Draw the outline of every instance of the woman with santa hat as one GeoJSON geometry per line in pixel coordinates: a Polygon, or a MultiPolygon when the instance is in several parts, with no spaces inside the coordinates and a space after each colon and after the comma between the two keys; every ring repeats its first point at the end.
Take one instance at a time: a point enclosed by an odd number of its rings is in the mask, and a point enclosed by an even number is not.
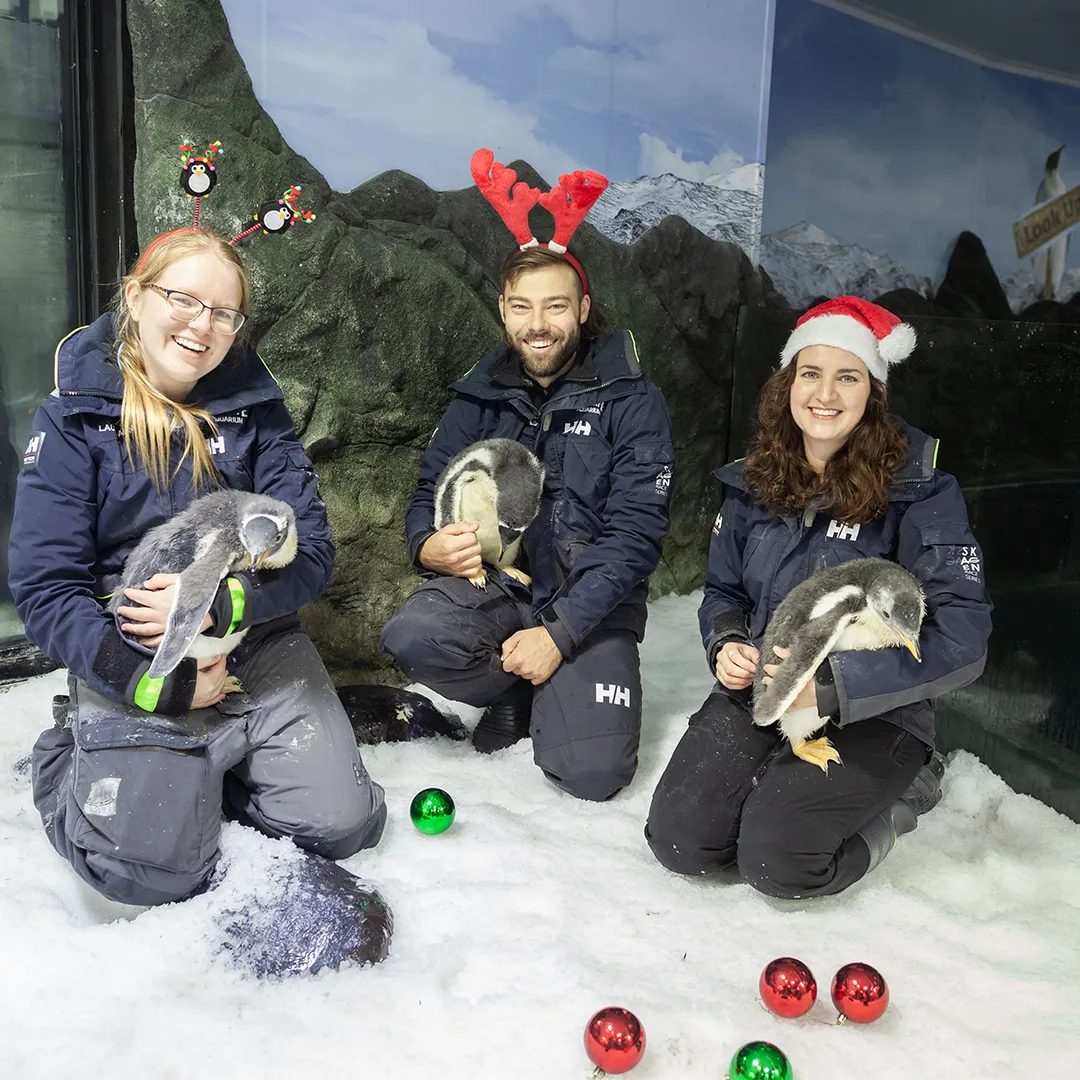
{"type": "Polygon", "coordinates": [[[798,322],[760,396],[757,428],[747,457],[716,471],[726,493],[713,533],[699,621],[715,689],[692,717],[654,792],[645,833],[654,854],[667,869],[688,875],[728,870],[774,898],[800,898],[839,893],[869,872],[941,797],[942,759],[934,753],[934,698],[976,680],[983,670],[991,624],[981,550],[970,529],[964,498],[955,478],[937,467],[937,441],[890,414],[886,391],[888,369],[914,351],[915,331],[885,309],[854,297],[840,297],[809,310],[798,322]],[[754,726],[751,693],[756,676],[780,678],[787,647],[766,658],[759,652],[766,627],[784,596],[818,570],[865,558],[889,559],[907,569],[921,587],[926,606],[917,648],[830,652],[815,670],[797,674],[801,686],[788,711],[817,707],[833,762],[800,759],[775,725],[754,726]]]}

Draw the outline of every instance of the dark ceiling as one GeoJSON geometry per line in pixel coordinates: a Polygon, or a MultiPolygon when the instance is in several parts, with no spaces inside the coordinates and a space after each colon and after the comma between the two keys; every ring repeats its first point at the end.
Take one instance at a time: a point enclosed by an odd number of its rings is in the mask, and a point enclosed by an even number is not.
{"type": "Polygon", "coordinates": [[[1080,0],[908,0],[817,0],[828,6],[861,16],[1009,70],[1056,79],[1080,85],[1080,0]]]}

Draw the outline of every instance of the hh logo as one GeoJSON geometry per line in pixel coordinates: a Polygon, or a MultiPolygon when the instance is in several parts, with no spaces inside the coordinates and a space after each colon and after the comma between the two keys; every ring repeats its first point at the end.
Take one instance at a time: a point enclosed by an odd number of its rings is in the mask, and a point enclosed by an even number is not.
{"type": "Polygon", "coordinates": [[[23,455],[22,464],[24,468],[35,467],[38,461],[47,432],[34,432],[28,443],[23,455]]]}
{"type": "Polygon", "coordinates": [[[829,524],[827,531],[827,536],[831,538],[836,538],[853,541],[857,539],[861,527],[859,524],[849,525],[832,519],[829,524]]]}
{"type": "Polygon", "coordinates": [[[208,449],[211,455],[216,455],[225,453],[225,439],[222,434],[214,438],[208,438],[206,441],[208,449]]]}
{"type": "Polygon", "coordinates": [[[722,510],[717,516],[712,527],[712,531],[714,535],[719,535],[722,528],[722,510]]]}
{"type": "Polygon", "coordinates": [[[592,434],[592,429],[590,421],[580,419],[578,420],[565,423],[563,434],[572,434],[586,436],[592,434]]]}
{"type": "Polygon", "coordinates": [[[631,704],[630,687],[620,687],[614,684],[606,684],[596,683],[596,702],[624,706],[629,708],[631,704]]]}

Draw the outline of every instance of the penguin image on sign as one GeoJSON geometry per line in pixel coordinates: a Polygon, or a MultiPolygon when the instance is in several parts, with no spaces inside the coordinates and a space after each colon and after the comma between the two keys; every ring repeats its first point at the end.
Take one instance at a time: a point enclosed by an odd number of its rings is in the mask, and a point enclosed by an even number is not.
{"type": "MultiPolygon", "coordinates": [[[[484,562],[497,567],[528,586],[532,578],[514,566],[525,530],[538,513],[544,479],[543,465],[527,448],[512,440],[497,438],[474,443],[452,458],[438,479],[435,489],[435,528],[462,521],[478,524],[477,538],[484,562]]],[[[482,568],[468,579],[478,588],[486,588],[487,572],[482,568]]]]}
{"type": "Polygon", "coordinates": [[[925,595],[915,578],[898,564],[882,559],[858,559],[819,571],[793,589],[778,606],[764,633],[760,664],[780,662],[775,676],[767,685],[760,667],[753,689],[753,723],[762,727],[776,722],[796,756],[827,771],[830,762],[842,763],[835,748],[826,737],[809,740],[829,719],[818,715],[817,706],[786,711],[826,657],[833,652],[904,647],[919,661],[918,640],[925,612],[925,595]],[[777,646],[791,650],[787,658],[779,662],[773,649],[777,646]]]}
{"type": "MultiPolygon", "coordinates": [[[[249,569],[279,569],[293,560],[298,546],[294,512],[287,504],[268,496],[224,489],[202,496],[169,521],[149,530],[125,561],[121,582],[112,594],[108,609],[115,614],[118,607],[131,603],[124,595],[124,588],[139,588],[157,573],[179,573],[164,635],[147,672],[152,679],[168,675],[185,656],[198,658],[226,654],[240,644],[246,629],[218,638],[199,633],[223,579],[231,573],[249,569]]],[[[234,680],[230,690],[240,689],[234,680]]]]}
{"type": "MultiPolygon", "coordinates": [[[[1067,233],[1055,238],[1034,256],[1033,262],[1036,290],[1040,299],[1047,300],[1056,299],[1065,269],[1070,239],[1067,233]]],[[[1047,202],[1065,193],[1068,188],[1060,173],[1060,157],[1065,147],[1061,146],[1047,157],[1044,168],[1044,175],[1036,194],[1035,205],[1047,202]]]]}

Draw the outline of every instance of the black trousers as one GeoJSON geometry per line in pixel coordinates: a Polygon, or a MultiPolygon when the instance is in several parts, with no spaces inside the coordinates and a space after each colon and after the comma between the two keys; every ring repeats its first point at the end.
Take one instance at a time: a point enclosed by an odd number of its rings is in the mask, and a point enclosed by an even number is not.
{"type": "Polygon", "coordinates": [[[931,752],[925,743],[891,722],[873,718],[840,728],[830,724],[824,733],[838,750],[844,765],[831,764],[828,773],[796,757],[775,726],[754,727],[749,706],[749,692],[732,692],[718,686],[690,721],[654,792],[645,834],[653,853],[666,868],[683,874],[700,874],[737,868],[743,880],[772,897],[793,899],[839,893],[863,876],[869,867],[869,848],[855,833],[906,791],[931,752]]]}
{"type": "Polygon", "coordinates": [[[528,589],[505,575],[489,574],[487,587],[481,591],[461,577],[439,577],[420,584],[384,625],[380,645],[408,676],[449,698],[482,707],[515,692],[532,696],[530,732],[535,762],[552,782],[575,797],[593,801],[605,801],[631,782],[636,770],[641,721],[641,685],[638,643],[630,630],[593,631],[570,659],[564,660],[549,679],[534,689],[529,682],[501,669],[501,644],[519,630],[535,626],[528,589]]]}

